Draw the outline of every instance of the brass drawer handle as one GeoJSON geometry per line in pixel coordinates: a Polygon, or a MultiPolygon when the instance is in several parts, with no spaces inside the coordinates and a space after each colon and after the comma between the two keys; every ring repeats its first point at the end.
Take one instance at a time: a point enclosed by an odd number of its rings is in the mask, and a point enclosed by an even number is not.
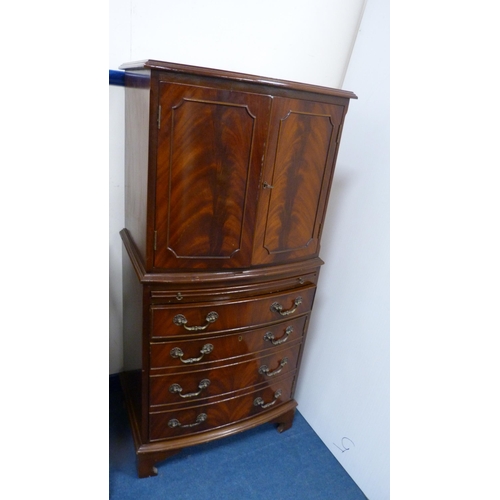
{"type": "Polygon", "coordinates": [[[271,372],[268,367],[264,365],[259,368],[259,374],[268,376],[269,377],[275,376],[281,372],[283,368],[288,362],[288,358],[286,357],[281,360],[281,361],[278,368],[275,370],[271,372]]]}
{"type": "Polygon", "coordinates": [[[269,341],[274,345],[279,345],[287,341],[290,334],[293,333],[293,328],[292,326],[288,326],[285,331],[284,335],[278,339],[276,341],[274,335],[271,331],[267,332],[264,336],[264,340],[269,341]]]}
{"type": "Polygon", "coordinates": [[[183,425],[176,419],[173,419],[169,420],[168,425],[170,428],[174,428],[178,427],[183,428],[188,428],[193,427],[199,425],[207,420],[207,415],[204,413],[200,413],[197,417],[195,422],[191,424],[187,424],[183,425]]]}
{"type": "Polygon", "coordinates": [[[183,390],[183,388],[178,384],[172,384],[169,389],[169,391],[173,394],[177,394],[182,398],[187,398],[199,396],[203,390],[207,388],[210,384],[210,380],[208,379],[204,379],[202,380],[201,380],[198,386],[199,391],[191,393],[183,394],[181,394],[183,390]]]}
{"type": "Polygon", "coordinates": [[[300,296],[295,299],[293,307],[289,310],[283,311],[283,306],[277,302],[273,303],[270,307],[271,311],[276,312],[277,312],[282,316],[287,316],[295,312],[298,306],[302,303],[303,299],[300,296]]]}
{"type": "Polygon", "coordinates": [[[274,396],[274,400],[264,405],[264,401],[261,397],[257,397],[254,401],[254,406],[259,406],[264,409],[265,409],[275,404],[278,399],[281,395],[282,394],[282,390],[280,389],[275,392],[274,396]]]}
{"type": "Polygon", "coordinates": [[[201,331],[206,329],[210,324],[215,322],[218,318],[218,314],[213,311],[208,313],[206,317],[206,324],[199,326],[187,326],[187,320],[185,316],[181,314],[176,315],[173,319],[174,324],[178,326],[183,326],[186,330],[191,331],[201,331]]]}
{"type": "Polygon", "coordinates": [[[183,359],[184,353],[181,348],[177,347],[173,348],[170,352],[171,357],[175,358],[179,358],[181,362],[187,364],[194,363],[199,361],[203,358],[205,354],[209,354],[213,351],[214,347],[212,344],[205,344],[200,351],[201,355],[197,358],[193,358],[183,359]]]}

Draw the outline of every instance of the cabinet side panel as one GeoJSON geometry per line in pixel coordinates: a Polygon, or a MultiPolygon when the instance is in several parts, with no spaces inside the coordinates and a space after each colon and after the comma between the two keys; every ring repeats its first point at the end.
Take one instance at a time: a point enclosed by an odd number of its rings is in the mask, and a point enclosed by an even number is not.
{"type": "Polygon", "coordinates": [[[130,371],[140,369],[142,365],[142,330],[143,320],[142,307],[143,293],[142,286],[137,277],[129,257],[124,248],[122,257],[123,289],[123,332],[124,354],[124,371],[130,371]]]}
{"type": "Polygon", "coordinates": [[[149,79],[148,75],[127,75],[126,79],[125,100],[125,137],[126,141],[125,158],[125,224],[131,235],[144,261],[146,254],[147,201],[148,162],[149,142],[149,112],[150,102],[149,79]]]}

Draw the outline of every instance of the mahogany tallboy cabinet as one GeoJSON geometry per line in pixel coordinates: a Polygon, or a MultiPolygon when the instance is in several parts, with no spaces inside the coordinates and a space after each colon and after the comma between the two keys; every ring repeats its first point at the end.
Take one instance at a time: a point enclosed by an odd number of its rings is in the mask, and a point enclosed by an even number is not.
{"type": "Polygon", "coordinates": [[[125,72],[125,226],[121,233],[125,250],[123,268],[124,298],[124,349],[126,364],[121,379],[135,443],[139,478],[158,474],[154,465],[183,448],[227,436],[273,421],[281,432],[291,427],[297,402],[293,399],[322,260],[319,256],[321,234],[346,112],[353,92],[230,72],[150,60],[121,65],[125,72]]]}

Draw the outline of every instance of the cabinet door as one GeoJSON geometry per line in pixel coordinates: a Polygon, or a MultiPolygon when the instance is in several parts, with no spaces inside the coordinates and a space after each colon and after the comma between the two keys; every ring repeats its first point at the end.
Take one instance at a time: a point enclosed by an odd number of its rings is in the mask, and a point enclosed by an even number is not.
{"type": "Polygon", "coordinates": [[[154,268],[214,268],[245,267],[250,265],[253,239],[259,178],[269,117],[271,100],[269,96],[189,85],[160,82],[159,91],[160,118],[159,123],[156,182],[154,268]]]}
{"type": "Polygon", "coordinates": [[[284,98],[275,98],[271,117],[269,142],[261,185],[260,198],[253,259],[253,265],[296,260],[316,256],[319,252],[320,234],[330,188],[340,134],[341,124],[346,110],[344,106],[303,100],[284,98]]]}

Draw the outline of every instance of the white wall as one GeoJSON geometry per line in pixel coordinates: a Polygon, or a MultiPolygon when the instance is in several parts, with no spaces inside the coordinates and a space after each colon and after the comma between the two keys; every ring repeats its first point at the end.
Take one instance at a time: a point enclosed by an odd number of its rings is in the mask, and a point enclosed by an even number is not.
{"type": "Polygon", "coordinates": [[[110,0],[110,69],[116,69],[123,62],[147,59],[154,59],[191,64],[336,87],[340,87],[347,66],[364,0],[256,0],[241,2],[230,0],[179,0],[132,0],[124,1],[110,0]]]}
{"type": "Polygon", "coordinates": [[[389,0],[368,0],[356,44],[349,66],[344,87],[357,93],[359,100],[352,102],[347,116],[333,184],[328,214],[322,241],[322,257],[326,262],[322,270],[296,397],[302,414],[370,500],[389,499],[389,0]]]}
{"type": "Polygon", "coordinates": [[[123,368],[123,327],[122,318],[123,314],[122,299],[122,244],[119,232],[124,226],[124,93],[124,88],[117,86],[109,86],[109,135],[110,139],[109,150],[109,278],[109,373],[119,373],[123,368]]]}
{"type": "MultiPolygon", "coordinates": [[[[122,371],[124,364],[123,355],[122,300],[122,271],[121,267],[122,249],[122,244],[119,232],[124,226],[124,88],[117,86],[109,86],[109,93],[109,241],[109,372],[113,374],[122,371]]],[[[131,3],[120,0],[109,0],[109,69],[117,70],[120,63],[130,60],[130,35],[131,3]]]]}
{"type": "MultiPolygon", "coordinates": [[[[346,121],[323,239],[322,258],[328,263],[323,267],[300,380],[296,396],[301,412],[370,500],[383,500],[389,497],[388,472],[389,459],[388,330],[388,235],[389,225],[388,202],[388,0],[370,0],[344,85],[342,85],[363,10],[364,0],[346,2],[342,0],[258,0],[243,3],[226,0],[201,1],[110,0],[110,69],[117,69],[122,62],[149,58],[244,72],[353,90],[360,98],[352,102],[346,121]],[[343,437],[351,439],[355,446],[344,440],[348,451],[340,452],[343,437]]],[[[123,365],[121,347],[110,333],[110,374],[119,371],[123,365]]],[[[110,151],[110,181],[124,174],[121,160],[110,151]]],[[[114,221],[120,221],[123,204],[115,192],[110,210],[114,221]]],[[[111,135],[120,134],[120,118],[110,116],[111,135]]],[[[110,113],[115,114],[113,106],[121,99],[116,91],[110,89],[110,113]]],[[[110,247],[120,244],[110,219],[110,247]]],[[[120,286],[117,271],[110,283],[111,290],[120,286]]],[[[115,332],[119,326],[110,317],[110,332],[115,332]]],[[[114,142],[117,152],[121,138],[114,142]]]]}

